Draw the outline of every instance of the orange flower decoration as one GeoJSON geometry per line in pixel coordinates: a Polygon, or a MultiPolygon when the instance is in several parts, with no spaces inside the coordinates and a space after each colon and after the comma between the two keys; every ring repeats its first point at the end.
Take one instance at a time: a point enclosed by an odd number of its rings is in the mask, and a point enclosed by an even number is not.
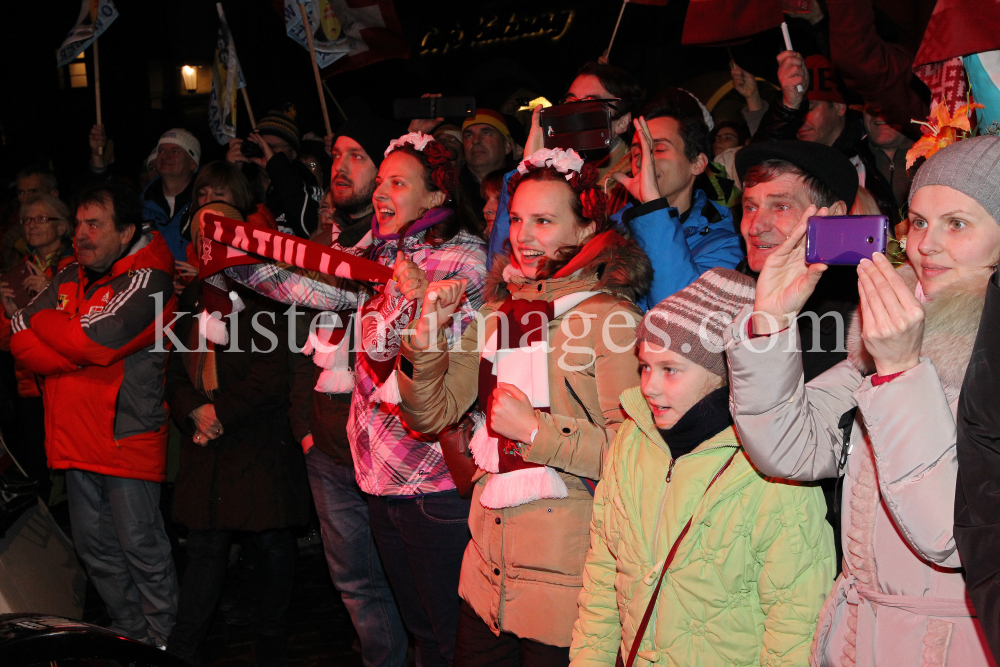
{"type": "Polygon", "coordinates": [[[921,157],[928,158],[940,150],[962,139],[966,138],[971,130],[969,115],[970,109],[985,108],[982,104],[970,102],[958,108],[952,117],[946,103],[940,102],[932,108],[927,122],[912,121],[921,125],[923,135],[907,152],[906,168],[908,169],[921,157]]]}

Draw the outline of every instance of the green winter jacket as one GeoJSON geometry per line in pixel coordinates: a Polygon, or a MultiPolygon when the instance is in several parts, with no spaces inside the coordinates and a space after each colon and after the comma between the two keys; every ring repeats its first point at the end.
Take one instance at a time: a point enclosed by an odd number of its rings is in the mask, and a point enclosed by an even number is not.
{"type": "Polygon", "coordinates": [[[761,476],[741,451],[734,429],[728,428],[673,462],[638,386],[623,393],[621,402],[629,418],[620,428],[595,496],[591,533],[591,548],[587,556],[571,650],[572,666],[614,665],[619,646],[627,656],[670,547],[690,517],[693,525],[680,545],[664,582],[635,664],[681,666],[806,665],[820,609],[834,581],[833,530],[825,520],[826,506],[820,488],[761,476]],[[708,483],[736,450],[736,457],[706,495],[708,483]]]}

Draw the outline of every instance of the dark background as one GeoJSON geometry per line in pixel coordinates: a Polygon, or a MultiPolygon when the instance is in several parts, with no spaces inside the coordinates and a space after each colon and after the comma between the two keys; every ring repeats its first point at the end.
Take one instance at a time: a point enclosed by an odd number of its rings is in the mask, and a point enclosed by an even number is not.
{"type": "MultiPolygon", "coordinates": [[[[392,99],[429,92],[476,95],[482,107],[496,105],[520,87],[558,100],[581,63],[598,58],[606,47],[621,5],[615,0],[395,0],[396,11],[412,52],[408,60],[391,60],[329,77],[328,83],[348,115],[367,113],[390,116],[392,99]],[[561,38],[526,36],[485,45],[468,45],[468,33],[478,31],[481,21],[519,22],[550,12],[572,11],[572,23],[561,38]],[[425,35],[436,29],[438,36],[466,32],[466,43],[445,53],[421,53],[425,35]]],[[[180,66],[200,64],[199,78],[209,82],[218,24],[213,0],[115,0],[119,16],[99,40],[103,122],[115,145],[116,168],[132,175],[166,129],[183,125],[201,139],[204,163],[225,153],[209,133],[207,118],[208,93],[189,94],[182,88],[180,66]]],[[[63,179],[85,168],[89,154],[87,134],[95,119],[91,48],[86,51],[88,89],[70,89],[67,68],[56,68],[54,54],[79,14],[80,0],[6,1],[0,26],[0,181],[7,184],[17,169],[32,161],[52,161],[63,179]]],[[[300,130],[324,133],[308,52],[285,35],[283,21],[270,0],[224,0],[223,4],[234,38],[254,112],[258,116],[289,101],[296,105],[300,130]]],[[[706,100],[728,77],[728,53],[722,48],[680,46],[686,0],[673,0],[666,8],[628,4],[611,56],[611,62],[632,72],[651,90],[668,85],[684,85],[706,100]]],[[[777,28],[732,49],[736,61],[759,76],[775,80],[775,55],[784,48],[777,28]]],[[[796,48],[808,52],[809,32],[804,22],[794,21],[791,30],[796,48]]],[[[237,128],[242,136],[249,127],[241,101],[237,128]]],[[[335,128],[343,119],[330,103],[331,122],[335,128]]]]}

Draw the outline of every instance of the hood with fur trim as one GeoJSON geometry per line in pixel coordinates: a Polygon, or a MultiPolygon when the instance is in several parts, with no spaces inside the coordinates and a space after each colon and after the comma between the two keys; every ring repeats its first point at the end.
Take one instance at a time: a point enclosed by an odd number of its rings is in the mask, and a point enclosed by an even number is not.
{"type": "MultiPolygon", "coordinates": [[[[649,258],[634,239],[626,239],[622,244],[608,246],[589,264],[569,277],[549,280],[570,281],[578,281],[589,285],[584,289],[605,292],[635,302],[651,289],[653,270],[649,258]]],[[[497,257],[487,278],[484,294],[486,303],[503,301],[510,293],[507,287],[509,274],[506,270],[510,264],[509,256],[497,257]]],[[[517,274],[517,279],[531,282],[517,274]]]]}
{"type": "MultiPolygon", "coordinates": [[[[949,394],[957,396],[962,386],[974,343],[977,335],[989,278],[974,277],[966,279],[944,288],[926,302],[923,340],[920,356],[929,358],[933,363],[943,385],[949,394]]],[[[859,308],[852,319],[847,341],[848,357],[857,370],[866,375],[875,373],[874,361],[865,347],[861,334],[861,312],[859,308]]],[[[902,265],[896,272],[914,292],[918,282],[914,269],[909,265],[902,265]]]]}

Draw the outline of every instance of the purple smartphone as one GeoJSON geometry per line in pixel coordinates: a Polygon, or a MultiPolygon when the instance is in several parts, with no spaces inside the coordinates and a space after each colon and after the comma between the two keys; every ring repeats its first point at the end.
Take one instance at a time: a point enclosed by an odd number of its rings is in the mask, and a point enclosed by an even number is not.
{"type": "Polygon", "coordinates": [[[870,259],[875,252],[885,253],[889,236],[888,227],[888,217],[880,215],[865,215],[863,216],[843,216],[809,217],[806,238],[806,262],[810,264],[820,263],[830,265],[858,265],[863,258],[870,259]]]}

